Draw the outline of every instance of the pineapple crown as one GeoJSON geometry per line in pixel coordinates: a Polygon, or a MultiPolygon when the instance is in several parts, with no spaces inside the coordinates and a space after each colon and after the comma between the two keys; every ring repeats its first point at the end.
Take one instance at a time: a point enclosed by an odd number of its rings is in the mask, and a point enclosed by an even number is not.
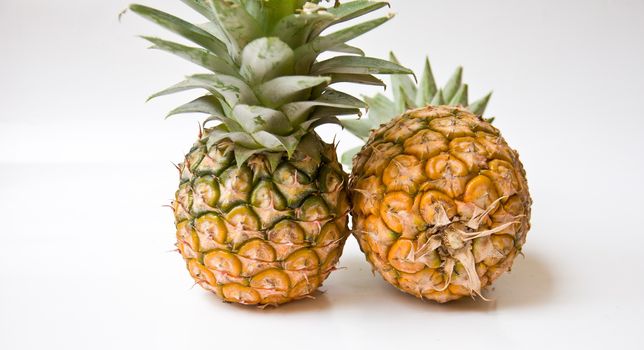
{"type": "MultiPolygon", "coordinates": [[[[415,84],[408,75],[391,75],[391,85],[393,92],[393,100],[380,93],[372,97],[362,96],[370,109],[367,117],[356,119],[341,119],[341,125],[364,142],[368,140],[371,131],[390,121],[407,110],[432,105],[440,105],[461,106],[477,115],[482,116],[490,99],[492,91],[473,103],[468,102],[468,85],[463,82],[463,68],[459,66],[442,89],[437,87],[428,57],[426,57],[423,73],[419,85],[415,84]]],[[[358,146],[347,151],[341,157],[342,163],[350,167],[353,156],[359,152],[362,146],[358,146]]],[[[393,52],[390,52],[390,62],[400,64],[393,52]]],[[[490,122],[495,118],[491,118],[487,120],[490,122]]]]}
{"type": "Polygon", "coordinates": [[[385,86],[374,74],[410,74],[411,71],[393,62],[364,56],[363,51],[346,43],[392,19],[390,15],[366,21],[326,34],[330,27],[362,16],[387,6],[388,2],[357,0],[341,4],[337,0],[333,6],[321,6],[320,1],[286,0],[180,0],[207,19],[205,24],[193,24],[169,14],[143,5],[133,4],[128,9],[191,41],[199,47],[194,47],[153,37],[143,36],[154,48],[169,52],[207,69],[210,73],[191,75],[175,85],[153,95],[149,99],[195,88],[206,90],[206,94],[171,111],[168,116],[184,113],[204,113],[209,116],[204,123],[214,122],[207,135],[209,147],[224,139],[230,139],[235,145],[235,154],[238,166],[242,164],[252,155],[260,152],[277,153],[287,152],[290,157],[297,148],[315,158],[319,158],[319,150],[311,131],[316,127],[326,123],[339,123],[338,115],[360,114],[360,109],[368,107],[362,100],[328,87],[335,83],[343,82],[385,86]],[[326,52],[340,53],[320,61],[317,56],[326,52]]]}

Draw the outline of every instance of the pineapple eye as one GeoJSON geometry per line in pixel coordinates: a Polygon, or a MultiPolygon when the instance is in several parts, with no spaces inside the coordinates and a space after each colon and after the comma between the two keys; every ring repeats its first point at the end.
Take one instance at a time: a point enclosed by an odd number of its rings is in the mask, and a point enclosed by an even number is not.
{"type": "Polygon", "coordinates": [[[222,218],[212,213],[208,213],[196,219],[194,225],[196,231],[199,237],[202,248],[202,250],[210,250],[217,247],[217,243],[221,244],[225,243],[227,235],[227,230],[224,222],[222,218]]]}
{"type": "Polygon", "coordinates": [[[208,211],[215,207],[220,195],[218,182],[211,176],[203,176],[195,180],[193,184],[193,195],[194,199],[193,206],[193,212],[198,215],[200,213],[208,211]]]}
{"type": "Polygon", "coordinates": [[[254,207],[261,208],[270,208],[278,210],[282,210],[286,209],[286,204],[285,200],[270,181],[266,180],[262,180],[254,189],[251,195],[251,203],[254,207]]]}
{"type": "Polygon", "coordinates": [[[474,178],[467,184],[463,198],[465,202],[474,204],[481,209],[486,210],[491,209],[489,213],[493,213],[498,204],[497,199],[499,198],[494,184],[487,176],[479,175],[474,178]],[[492,206],[495,208],[490,208],[492,206]]]}
{"type": "Polygon", "coordinates": [[[316,253],[309,249],[300,249],[289,256],[284,262],[284,269],[288,271],[302,271],[308,274],[315,273],[317,272],[320,261],[316,253]]]}
{"type": "Polygon", "coordinates": [[[431,225],[445,226],[451,223],[451,219],[457,214],[456,205],[450,197],[438,191],[427,191],[420,198],[420,206],[419,208],[421,215],[426,222],[431,225]]]}
{"type": "Polygon", "coordinates": [[[278,223],[275,226],[269,233],[269,239],[273,242],[283,244],[304,244],[305,235],[304,230],[296,223],[292,221],[288,220],[283,220],[278,223]]]}
{"type": "Polygon", "coordinates": [[[279,291],[283,292],[288,290],[290,283],[288,276],[283,272],[279,270],[275,269],[270,269],[256,275],[252,278],[250,282],[250,286],[255,289],[264,290],[268,290],[279,291]]]}
{"type": "Polygon", "coordinates": [[[298,219],[311,222],[314,221],[319,221],[328,218],[330,214],[329,208],[328,207],[322,198],[315,196],[311,196],[306,199],[299,209],[298,219]]]}
{"type": "Polygon", "coordinates": [[[384,170],[382,178],[383,183],[389,191],[404,191],[408,193],[413,193],[417,191],[417,184],[424,180],[424,175],[420,161],[414,156],[402,154],[395,157],[390,161],[388,166],[384,170]]]}
{"type": "Polygon", "coordinates": [[[426,267],[422,262],[416,261],[416,247],[415,243],[407,239],[400,239],[389,249],[388,260],[391,265],[398,270],[409,273],[415,273],[420,271],[426,267]]]}
{"type": "Polygon", "coordinates": [[[243,205],[241,205],[232,209],[226,216],[226,221],[231,225],[241,230],[246,231],[254,231],[259,230],[259,219],[253,210],[243,205]]]}
{"type": "Polygon", "coordinates": [[[221,250],[217,250],[204,255],[204,263],[207,268],[213,271],[229,275],[235,277],[240,276],[241,272],[241,263],[237,257],[233,254],[229,252],[221,250]]]}
{"type": "Polygon", "coordinates": [[[388,227],[395,232],[399,233],[403,233],[403,229],[404,225],[407,221],[406,214],[411,212],[411,210],[413,203],[411,196],[404,192],[390,192],[385,197],[380,206],[380,214],[383,220],[388,227]]]}
{"type": "Polygon", "coordinates": [[[222,289],[222,294],[225,301],[251,305],[259,303],[261,300],[259,293],[252,288],[235,283],[231,283],[223,286],[222,289]]]}

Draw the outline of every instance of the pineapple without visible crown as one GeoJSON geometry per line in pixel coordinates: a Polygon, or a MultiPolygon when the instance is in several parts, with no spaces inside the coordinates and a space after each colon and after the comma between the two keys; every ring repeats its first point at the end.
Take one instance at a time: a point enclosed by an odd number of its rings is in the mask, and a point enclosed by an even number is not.
{"type": "Polygon", "coordinates": [[[155,48],[175,54],[207,69],[210,73],[193,75],[152,97],[193,89],[206,90],[205,95],[172,111],[170,115],[195,112],[208,114],[204,131],[180,165],[180,185],[173,203],[177,233],[177,246],[195,282],[229,302],[260,305],[274,305],[309,296],[319,287],[336,265],[348,234],[347,224],[349,207],[347,188],[348,179],[336,157],[335,146],[323,142],[312,129],[324,123],[339,123],[337,115],[358,114],[366,105],[360,100],[328,86],[338,82],[384,85],[371,74],[409,74],[408,70],[394,63],[365,56],[359,48],[348,46],[346,42],[386,22],[391,16],[366,21],[326,34],[328,28],[388,6],[385,2],[359,0],[327,7],[315,1],[287,0],[181,0],[207,19],[207,24],[195,25],[161,11],[141,5],[131,5],[130,10],[199,45],[195,47],[146,36],[155,48]],[[342,53],[318,62],[318,55],[324,52],[342,53]]]}
{"type": "Polygon", "coordinates": [[[367,143],[361,148],[344,155],[343,161],[348,161],[354,154],[350,188],[352,199],[353,232],[368,260],[384,279],[401,290],[421,298],[444,302],[475,294],[511,268],[514,258],[520,253],[530,226],[531,201],[523,167],[516,151],[509,147],[497,129],[481,117],[489,99],[490,94],[468,106],[467,85],[462,84],[462,68],[458,69],[443,89],[437,90],[428,60],[425,71],[418,87],[405,75],[392,77],[394,102],[381,95],[366,100],[370,106],[369,118],[342,121],[345,127],[367,143]]]}

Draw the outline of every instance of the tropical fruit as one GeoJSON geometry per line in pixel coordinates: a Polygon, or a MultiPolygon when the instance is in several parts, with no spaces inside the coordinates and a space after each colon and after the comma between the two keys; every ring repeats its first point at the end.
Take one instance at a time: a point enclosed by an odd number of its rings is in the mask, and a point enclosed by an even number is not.
{"type": "Polygon", "coordinates": [[[530,226],[531,200],[524,170],[516,151],[510,148],[497,129],[481,117],[490,95],[471,105],[467,103],[467,86],[461,83],[462,68],[458,70],[445,88],[437,90],[428,60],[419,88],[406,76],[395,76],[392,80],[395,97],[394,102],[381,95],[367,100],[370,104],[369,118],[343,121],[345,127],[367,142],[354,157],[350,186],[352,201],[353,232],[368,260],[384,279],[403,291],[418,297],[443,302],[477,294],[510,268],[516,255],[520,253],[530,226]]]}
{"type": "Polygon", "coordinates": [[[152,97],[193,89],[205,90],[206,94],[172,111],[170,115],[193,112],[206,114],[205,129],[179,166],[180,184],[173,204],[176,226],[177,246],[195,282],[229,302],[262,305],[275,305],[310,296],[334,269],[348,234],[348,209],[347,176],[337,159],[334,146],[323,142],[313,129],[325,123],[338,123],[337,115],[357,114],[366,106],[361,100],[328,87],[337,82],[383,85],[373,74],[408,73],[407,69],[388,61],[365,57],[360,49],[350,46],[346,42],[386,22],[391,16],[373,19],[326,34],[329,28],[387,6],[385,2],[355,1],[329,8],[313,2],[276,0],[183,0],[188,5],[206,18],[207,24],[195,25],[164,12],[140,5],[131,5],[131,10],[198,45],[194,47],[153,37],[145,37],[155,48],[175,54],[207,69],[210,73],[196,74],[152,97]],[[345,55],[331,55],[320,62],[317,57],[324,52],[339,52],[345,55]]]}

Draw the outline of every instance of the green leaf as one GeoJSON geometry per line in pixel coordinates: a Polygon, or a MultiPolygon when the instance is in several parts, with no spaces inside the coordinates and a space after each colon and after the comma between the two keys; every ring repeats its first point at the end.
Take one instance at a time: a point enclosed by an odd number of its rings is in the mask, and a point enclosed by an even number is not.
{"type": "Polygon", "coordinates": [[[315,101],[329,103],[334,105],[330,107],[341,107],[348,106],[354,108],[367,108],[368,106],[365,102],[353,96],[343,92],[329,88],[325,89],[327,90],[315,101]]]}
{"type": "Polygon", "coordinates": [[[365,101],[369,107],[369,119],[372,120],[374,128],[379,126],[379,125],[387,123],[391,120],[398,115],[395,106],[391,100],[382,94],[378,93],[373,97],[363,97],[365,101]]]}
{"type": "Polygon", "coordinates": [[[335,32],[325,36],[316,38],[295,50],[295,57],[297,57],[296,66],[296,72],[300,73],[304,73],[308,72],[311,66],[320,53],[343,44],[350,40],[355,38],[381,25],[389,20],[392,16],[387,16],[358,24],[335,32]]]}
{"type": "Polygon", "coordinates": [[[352,161],[355,155],[356,155],[361,151],[362,147],[363,146],[359,146],[352,148],[343,153],[341,157],[341,163],[345,165],[350,169],[352,166],[352,161]]]}
{"type": "MultiPolygon", "coordinates": [[[[408,75],[391,75],[391,84],[394,96],[394,100],[398,106],[403,106],[403,111],[407,109],[414,108],[416,107],[415,102],[416,90],[416,86],[412,80],[410,79],[408,75]]],[[[390,52],[390,61],[397,64],[401,64],[395,56],[393,52],[390,52]]]]}
{"type": "Polygon", "coordinates": [[[364,108],[368,107],[365,103],[354,97],[336,90],[328,89],[318,99],[311,101],[300,101],[291,103],[284,105],[281,109],[286,115],[293,125],[298,125],[307,120],[309,112],[316,107],[327,107],[346,110],[347,114],[360,114],[360,108],[364,108]]]}
{"type": "Polygon", "coordinates": [[[434,97],[431,102],[431,105],[437,106],[446,104],[442,89],[439,89],[437,93],[434,97]]]}
{"type": "Polygon", "coordinates": [[[289,121],[283,113],[279,111],[259,106],[251,106],[241,104],[234,106],[232,113],[233,117],[243,128],[246,132],[253,133],[262,130],[279,135],[285,135],[293,131],[293,129],[289,121]]]}
{"type": "Polygon", "coordinates": [[[265,148],[247,148],[239,144],[235,144],[234,153],[236,164],[238,168],[244,165],[247,160],[254,155],[265,151],[265,148]]]}
{"type": "Polygon", "coordinates": [[[476,115],[482,116],[484,113],[492,94],[492,92],[490,92],[482,98],[474,102],[467,107],[467,109],[471,112],[476,115]]]}
{"type": "Polygon", "coordinates": [[[264,131],[259,131],[252,134],[252,136],[259,144],[263,146],[267,149],[273,151],[285,150],[290,158],[296,148],[300,138],[303,134],[302,132],[287,136],[282,136],[274,135],[268,132],[264,131]]]}
{"type": "Polygon", "coordinates": [[[308,92],[310,88],[323,84],[327,84],[331,82],[331,77],[299,76],[281,76],[264,83],[258,87],[258,93],[261,97],[262,102],[268,107],[275,108],[298,99],[305,99],[308,92]]]}
{"type": "Polygon", "coordinates": [[[216,14],[211,10],[207,0],[180,0],[185,4],[192,8],[192,9],[196,11],[206,18],[212,21],[216,20],[216,14]]]}
{"type": "Polygon", "coordinates": [[[262,32],[257,22],[246,10],[242,5],[234,1],[220,0],[210,1],[211,7],[216,14],[219,23],[232,43],[235,44],[234,52],[238,52],[253,40],[262,36],[262,32]]]}
{"type": "Polygon", "coordinates": [[[339,110],[334,108],[328,107],[324,107],[317,110],[311,115],[312,121],[308,127],[308,129],[314,129],[321,125],[327,124],[331,124],[342,125],[341,120],[337,116],[345,114],[356,114],[356,112],[346,112],[349,110],[343,109],[339,110]]]}
{"type": "Polygon", "coordinates": [[[242,0],[242,4],[243,4],[248,14],[255,19],[258,24],[263,24],[265,15],[265,10],[263,4],[263,0],[242,0]]]}
{"type": "Polygon", "coordinates": [[[188,77],[183,81],[173,86],[151,96],[148,100],[158,97],[181,91],[200,88],[208,90],[210,92],[221,101],[223,100],[228,106],[233,106],[239,103],[253,105],[257,105],[258,101],[251,89],[241,80],[232,76],[207,74],[197,74],[188,77]]]}
{"type": "Polygon", "coordinates": [[[226,60],[230,59],[226,45],[218,39],[206,31],[192,24],[172,15],[166,13],[143,5],[134,4],[129,6],[132,11],[153,22],[187,39],[208,50],[214,54],[226,60]]]}
{"type": "Polygon", "coordinates": [[[366,141],[368,139],[372,129],[373,129],[373,125],[371,123],[368,119],[342,119],[341,122],[342,126],[350,132],[361,139],[366,141]]]}
{"type": "Polygon", "coordinates": [[[206,50],[198,48],[186,46],[181,44],[157,38],[146,36],[141,37],[155,45],[150,48],[166,51],[193,63],[201,66],[213,72],[218,73],[235,76],[238,75],[237,70],[226,61],[206,50]]]}
{"type": "Polygon", "coordinates": [[[468,86],[467,84],[463,84],[456,93],[451,100],[450,99],[449,105],[456,106],[467,106],[468,102],[468,86]]]}
{"type": "Polygon", "coordinates": [[[350,56],[338,56],[314,64],[310,73],[316,75],[338,74],[342,73],[347,74],[414,74],[411,70],[394,63],[384,60],[370,57],[350,56]]]}
{"type": "Polygon", "coordinates": [[[293,14],[300,4],[295,0],[263,0],[263,4],[262,13],[264,20],[263,20],[265,29],[271,28],[275,26],[281,19],[289,15],[293,14]]]}
{"type": "Polygon", "coordinates": [[[420,84],[418,88],[415,102],[417,107],[423,107],[431,103],[432,98],[436,94],[437,90],[435,79],[433,75],[429,59],[426,57],[423,74],[421,78],[420,84]]]}
{"type": "Polygon", "coordinates": [[[283,154],[282,152],[265,152],[264,154],[270,165],[271,171],[272,172],[274,172],[279,164],[282,158],[283,154]]]}
{"type": "Polygon", "coordinates": [[[261,38],[253,41],[244,48],[242,53],[241,72],[242,76],[252,85],[256,85],[279,76],[290,75],[293,71],[293,63],[294,55],[293,51],[288,45],[277,38],[261,38]]]}
{"type": "Polygon", "coordinates": [[[387,85],[383,81],[379,79],[372,75],[362,74],[332,74],[331,77],[332,79],[330,84],[338,83],[342,82],[349,83],[353,83],[367,85],[380,86],[384,87],[387,85]]]}
{"type": "Polygon", "coordinates": [[[210,148],[222,139],[230,132],[224,124],[220,124],[210,129],[209,133],[208,134],[207,147],[210,148]]]}
{"type": "Polygon", "coordinates": [[[310,37],[314,38],[318,36],[327,28],[336,24],[344,22],[364,15],[390,5],[386,2],[382,1],[357,0],[344,3],[336,7],[326,9],[330,13],[335,16],[335,20],[325,23],[321,23],[313,28],[310,37]]]}
{"type": "Polygon", "coordinates": [[[332,47],[327,50],[328,51],[343,53],[352,54],[363,56],[365,55],[364,50],[363,52],[360,48],[356,47],[346,44],[343,43],[332,47]]]}
{"type": "Polygon", "coordinates": [[[454,96],[462,84],[462,77],[463,69],[460,65],[453,74],[443,89],[443,93],[445,101],[450,101],[454,96]]]}
{"type": "Polygon", "coordinates": [[[273,35],[278,37],[292,47],[298,47],[305,44],[307,41],[312,28],[321,24],[322,23],[331,23],[335,18],[333,15],[325,11],[320,12],[306,12],[290,15],[283,18],[276,24],[271,33],[273,35]]]}
{"type": "Polygon", "coordinates": [[[174,115],[178,114],[187,113],[205,113],[210,115],[223,116],[225,115],[223,110],[221,104],[217,98],[211,95],[207,95],[198,98],[175,109],[168,113],[167,118],[174,115]]]}

